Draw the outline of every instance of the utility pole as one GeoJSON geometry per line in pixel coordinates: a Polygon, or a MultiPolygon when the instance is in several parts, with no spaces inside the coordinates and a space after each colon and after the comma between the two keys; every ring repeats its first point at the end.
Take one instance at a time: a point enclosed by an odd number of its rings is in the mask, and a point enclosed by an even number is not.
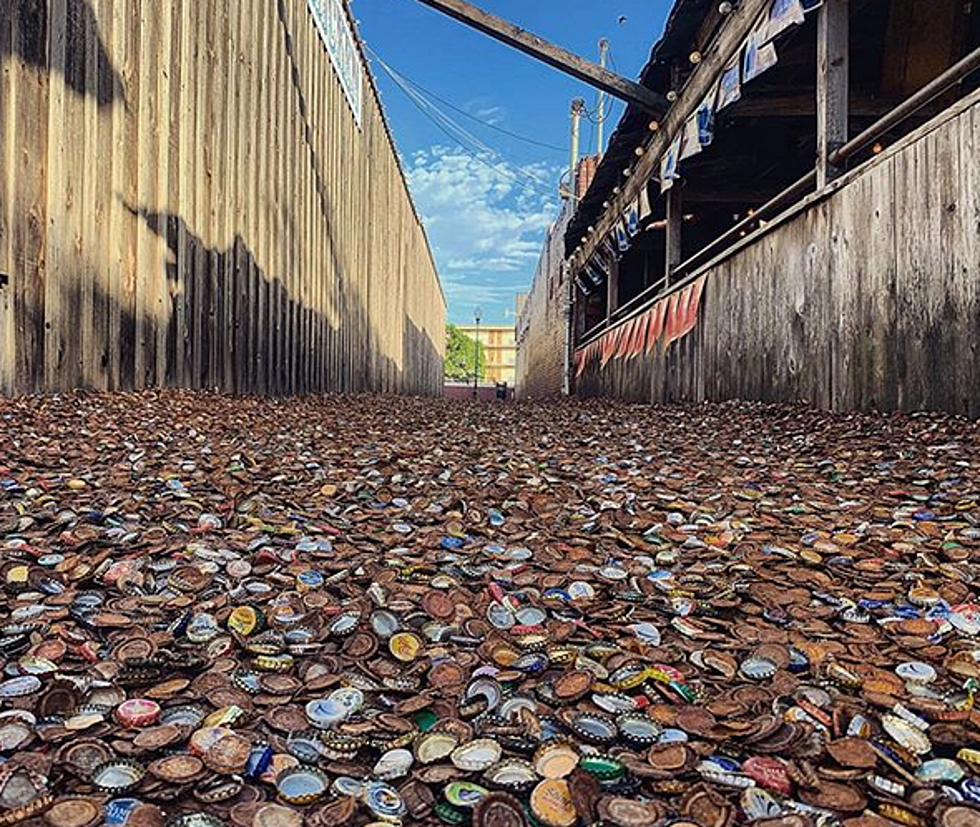
{"type": "MultiPolygon", "coordinates": [[[[606,92],[600,89],[598,99],[598,122],[597,126],[598,140],[598,153],[600,157],[604,154],[604,132],[605,116],[604,112],[606,96],[606,92]]],[[[607,59],[610,45],[607,39],[604,38],[599,41],[600,68],[605,69],[607,64],[607,59]]]]}
{"type": "Polygon", "coordinates": [[[474,378],[473,396],[474,400],[478,399],[479,395],[480,361],[480,338],[481,308],[477,307],[474,312],[476,327],[475,343],[474,378]]]}
{"type": "MultiPolygon", "coordinates": [[[[565,294],[564,309],[565,335],[563,361],[563,393],[567,396],[571,394],[572,371],[574,342],[573,320],[574,316],[574,283],[571,269],[562,263],[562,270],[565,281],[565,294]]],[[[578,197],[578,173],[581,117],[585,109],[585,100],[576,97],[571,103],[571,166],[569,186],[569,209],[574,211],[577,207],[578,197]]]]}
{"type": "Polygon", "coordinates": [[[578,199],[578,168],[580,153],[580,128],[582,115],[585,110],[585,99],[577,98],[572,101],[571,108],[571,120],[572,124],[571,135],[571,144],[570,189],[570,199],[573,207],[578,199]]]}

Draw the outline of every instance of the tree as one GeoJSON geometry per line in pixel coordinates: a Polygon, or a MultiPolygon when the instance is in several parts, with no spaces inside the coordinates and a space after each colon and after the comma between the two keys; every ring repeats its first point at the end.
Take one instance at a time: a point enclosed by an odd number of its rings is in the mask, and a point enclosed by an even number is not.
{"type": "MultiPolygon", "coordinates": [[[[447,329],[447,342],[444,374],[446,378],[452,381],[463,382],[473,382],[477,345],[474,339],[467,335],[454,324],[448,324],[447,329]]],[[[484,345],[479,343],[479,353],[480,381],[486,378],[486,358],[484,345]]]]}

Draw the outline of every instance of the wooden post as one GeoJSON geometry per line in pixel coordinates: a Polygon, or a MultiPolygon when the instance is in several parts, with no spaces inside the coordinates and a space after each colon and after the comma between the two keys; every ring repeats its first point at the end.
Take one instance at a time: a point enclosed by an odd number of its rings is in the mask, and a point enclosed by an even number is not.
{"type": "Polygon", "coordinates": [[[682,232],[683,222],[683,197],[677,181],[666,193],[666,250],[665,273],[666,283],[669,287],[673,272],[683,260],[682,232]]]}
{"type": "Polygon", "coordinates": [[[613,261],[611,264],[607,281],[607,312],[606,316],[607,322],[611,322],[612,315],[618,307],[619,292],[618,288],[619,284],[619,277],[620,265],[619,261],[613,261]]]}
{"type": "Polygon", "coordinates": [[[817,41],[817,186],[818,190],[840,175],[844,169],[830,165],[829,156],[848,141],[849,49],[849,0],[825,0],[819,11],[817,41]]]}

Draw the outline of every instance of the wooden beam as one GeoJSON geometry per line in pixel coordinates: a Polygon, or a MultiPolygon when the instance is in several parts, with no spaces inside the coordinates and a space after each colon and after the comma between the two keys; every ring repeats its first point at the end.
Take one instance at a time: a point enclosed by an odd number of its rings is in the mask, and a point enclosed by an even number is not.
{"type": "Polygon", "coordinates": [[[618,309],[619,299],[619,285],[620,265],[620,261],[613,261],[609,269],[609,276],[607,280],[607,290],[606,317],[608,321],[611,321],[612,314],[618,309]]]}
{"type": "Polygon", "coordinates": [[[639,189],[647,184],[659,168],[660,159],[679,129],[683,128],[686,120],[700,104],[716,79],[740,50],[745,38],[756,24],[760,15],[768,6],[771,0],[742,0],[732,14],[727,17],[714,45],[694,71],[681,92],[681,96],[659,124],[659,129],[618,196],[610,198],[610,205],[595,224],[597,232],[582,246],[585,260],[591,257],[598,243],[619,219],[629,202],[638,195],[639,189]]]}
{"type": "Polygon", "coordinates": [[[637,83],[582,58],[531,33],[503,19],[490,14],[464,0],[418,0],[424,4],[547,64],[615,97],[659,115],[667,111],[669,104],[665,97],[637,83]]]}
{"type": "Polygon", "coordinates": [[[817,41],[817,140],[818,144],[817,171],[817,188],[822,189],[827,183],[840,175],[844,170],[830,164],[830,156],[848,141],[849,100],[849,0],[825,0],[819,11],[817,41]]]}
{"type": "MultiPolygon", "coordinates": [[[[769,118],[798,117],[813,117],[816,112],[816,89],[812,87],[791,92],[781,91],[753,91],[722,113],[722,117],[734,119],[749,117],[769,118]]],[[[864,94],[850,96],[849,107],[849,117],[880,117],[896,107],[903,99],[864,94]]],[[[931,108],[931,115],[937,114],[943,109],[939,105],[931,108]]]]}

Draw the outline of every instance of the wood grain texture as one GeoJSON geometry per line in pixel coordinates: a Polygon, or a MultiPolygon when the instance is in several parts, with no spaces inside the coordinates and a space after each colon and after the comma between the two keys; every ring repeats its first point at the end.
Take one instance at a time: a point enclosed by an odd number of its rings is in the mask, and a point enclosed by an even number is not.
{"type": "Polygon", "coordinates": [[[980,267],[980,93],[975,93],[873,161],[846,176],[827,198],[822,196],[706,270],[708,278],[698,325],[692,333],[667,349],[633,359],[614,359],[603,369],[592,361],[577,383],[577,394],[653,402],[741,399],[808,403],[827,409],[934,410],[980,417],[980,289],[976,280],[980,267]]]}
{"type": "Polygon", "coordinates": [[[171,386],[273,394],[331,391],[441,392],[445,303],[425,233],[417,216],[365,61],[362,123],[358,127],[305,0],[244,0],[240,3],[133,0],[33,0],[0,5],[0,273],[10,274],[9,285],[0,289],[0,393],[86,388],[107,389],[171,386]]]}
{"type": "Polygon", "coordinates": [[[519,399],[544,399],[562,396],[564,381],[564,350],[566,338],[565,304],[567,287],[566,272],[563,267],[564,255],[564,238],[571,216],[571,209],[566,207],[559,218],[548,230],[530,291],[526,299],[524,308],[517,322],[516,393],[519,399]]]}
{"type": "Polygon", "coordinates": [[[829,180],[839,176],[844,171],[829,164],[829,157],[849,140],[849,82],[850,44],[849,39],[850,17],[850,0],[828,0],[818,9],[816,110],[817,124],[817,188],[822,189],[829,180]]]}

